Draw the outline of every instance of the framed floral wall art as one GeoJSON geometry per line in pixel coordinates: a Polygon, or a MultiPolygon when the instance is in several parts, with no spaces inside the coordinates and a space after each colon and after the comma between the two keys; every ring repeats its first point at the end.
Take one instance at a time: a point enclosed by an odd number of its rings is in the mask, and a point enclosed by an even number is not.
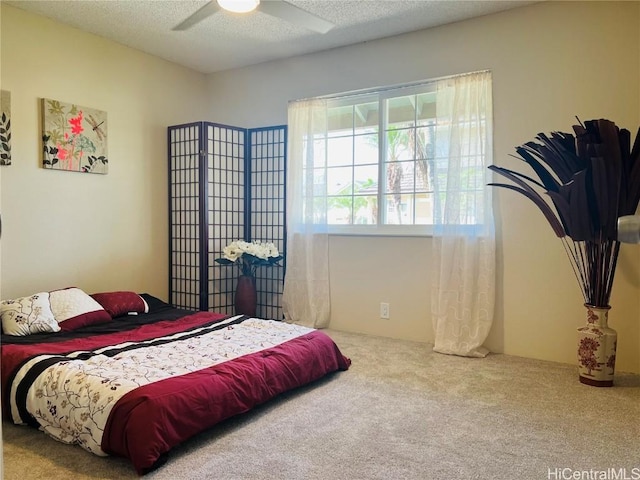
{"type": "Polygon", "coordinates": [[[10,98],[10,92],[2,90],[0,93],[0,166],[11,165],[11,143],[10,98]]]}
{"type": "Polygon", "coordinates": [[[43,141],[43,168],[89,173],[108,174],[107,133],[107,113],[100,110],[44,98],[42,99],[43,141]]]}

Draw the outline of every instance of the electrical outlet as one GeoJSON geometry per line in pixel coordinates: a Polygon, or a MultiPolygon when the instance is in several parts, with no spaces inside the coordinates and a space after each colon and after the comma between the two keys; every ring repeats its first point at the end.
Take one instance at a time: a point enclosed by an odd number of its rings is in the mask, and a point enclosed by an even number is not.
{"type": "Polygon", "coordinates": [[[389,319],[390,317],[390,307],[389,303],[380,303],[380,318],[385,319],[389,319]]]}

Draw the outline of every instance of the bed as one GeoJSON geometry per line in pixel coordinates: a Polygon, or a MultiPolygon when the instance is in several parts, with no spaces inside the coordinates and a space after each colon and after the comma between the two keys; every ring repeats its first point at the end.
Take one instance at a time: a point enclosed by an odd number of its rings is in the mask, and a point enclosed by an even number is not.
{"type": "Polygon", "coordinates": [[[76,444],[98,455],[115,455],[129,458],[138,474],[143,475],[163,465],[172,447],[230,417],[240,414],[287,391],[312,382],[336,371],[349,369],[350,361],[327,335],[320,331],[278,321],[176,309],[151,295],[120,292],[91,295],[101,308],[77,316],[65,301],[54,302],[54,292],[43,301],[44,292],[31,297],[28,312],[41,312],[51,305],[49,327],[31,325],[28,334],[10,334],[12,325],[5,322],[7,308],[17,306],[10,302],[2,314],[1,374],[4,418],[19,424],[33,425],[61,442],[76,444]]]}

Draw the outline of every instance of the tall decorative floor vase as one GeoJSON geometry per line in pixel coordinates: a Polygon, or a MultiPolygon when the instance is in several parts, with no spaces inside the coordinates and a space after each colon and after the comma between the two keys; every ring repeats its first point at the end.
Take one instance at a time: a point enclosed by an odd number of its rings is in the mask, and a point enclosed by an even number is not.
{"type": "Polygon", "coordinates": [[[616,352],[617,334],[615,330],[608,327],[608,320],[609,306],[601,307],[585,304],[587,311],[587,322],[585,326],[578,328],[578,353],[579,379],[581,383],[599,387],[608,387],[613,386],[616,352]]]}
{"type": "Polygon", "coordinates": [[[235,295],[235,306],[236,314],[243,314],[248,316],[255,317],[256,313],[257,296],[255,280],[255,277],[247,275],[242,275],[238,277],[235,295]]]}

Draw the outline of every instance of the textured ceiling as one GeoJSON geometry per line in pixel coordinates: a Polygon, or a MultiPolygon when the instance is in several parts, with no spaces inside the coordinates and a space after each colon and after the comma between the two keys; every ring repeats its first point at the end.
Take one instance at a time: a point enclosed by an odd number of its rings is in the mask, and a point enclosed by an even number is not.
{"type": "Polygon", "coordinates": [[[206,4],[208,0],[46,0],[2,0],[5,4],[36,13],[204,73],[210,73],[367,41],[454,22],[530,4],[535,1],[510,1],[504,0],[472,1],[450,0],[443,1],[421,0],[289,0],[290,3],[333,23],[337,26],[325,34],[320,34],[258,11],[243,15],[219,11],[184,32],[171,29],[206,4]]]}

